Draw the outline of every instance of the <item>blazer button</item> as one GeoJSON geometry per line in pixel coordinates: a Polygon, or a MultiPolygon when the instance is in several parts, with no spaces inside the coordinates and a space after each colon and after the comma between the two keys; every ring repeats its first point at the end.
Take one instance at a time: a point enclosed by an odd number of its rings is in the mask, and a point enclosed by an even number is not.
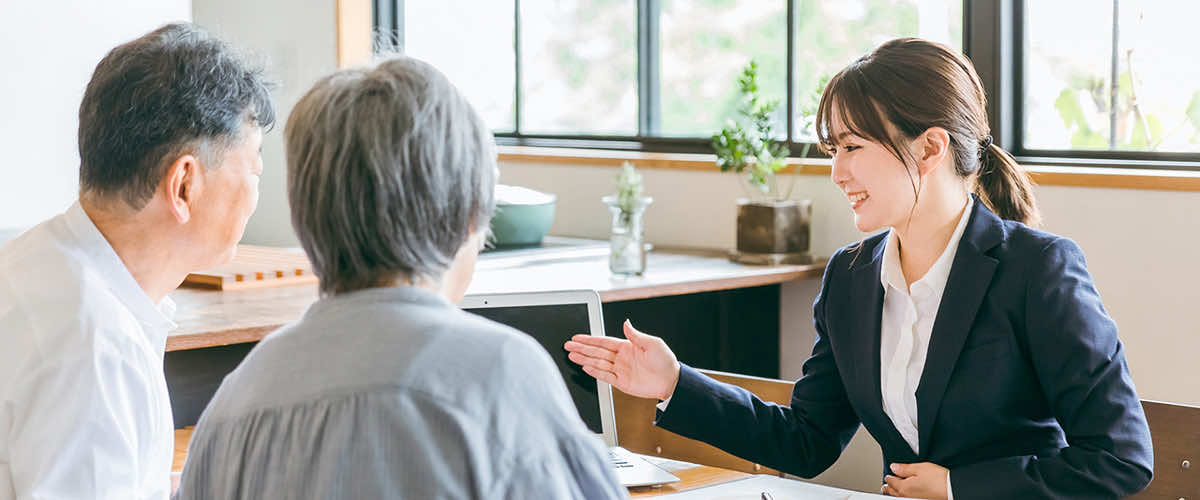
{"type": "Polygon", "coordinates": [[[754,463],[754,469],[756,472],[761,470],[761,465],[756,463],[755,465],[754,463]]]}
{"type": "Polygon", "coordinates": [[[1190,465],[1191,465],[1189,460],[1186,459],[1181,462],[1181,467],[1186,470],[1186,469],[1190,469],[1190,465]]]}
{"type": "Polygon", "coordinates": [[[655,454],[657,455],[661,455],[662,453],[662,447],[660,446],[656,446],[655,449],[655,454]]]}

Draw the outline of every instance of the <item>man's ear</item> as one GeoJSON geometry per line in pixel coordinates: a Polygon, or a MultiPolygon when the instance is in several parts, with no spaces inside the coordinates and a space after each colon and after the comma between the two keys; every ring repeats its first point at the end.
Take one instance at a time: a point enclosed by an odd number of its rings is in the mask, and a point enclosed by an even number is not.
{"type": "Polygon", "coordinates": [[[191,154],[184,154],[179,157],[170,165],[160,187],[165,193],[169,208],[171,213],[181,225],[187,223],[190,219],[193,207],[203,185],[203,177],[200,171],[202,167],[196,157],[191,154]]]}
{"type": "Polygon", "coordinates": [[[922,178],[937,169],[950,154],[951,147],[949,133],[941,127],[931,127],[916,138],[914,152],[918,160],[918,173],[922,178]]]}

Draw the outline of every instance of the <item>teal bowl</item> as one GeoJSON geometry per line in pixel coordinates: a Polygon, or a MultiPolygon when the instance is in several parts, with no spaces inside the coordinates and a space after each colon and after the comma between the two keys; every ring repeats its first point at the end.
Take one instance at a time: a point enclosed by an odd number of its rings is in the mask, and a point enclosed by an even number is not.
{"type": "Polygon", "coordinates": [[[529,246],[540,244],[554,222],[556,196],[539,192],[541,199],[515,202],[498,201],[495,213],[491,222],[491,246],[496,247],[529,246]]]}

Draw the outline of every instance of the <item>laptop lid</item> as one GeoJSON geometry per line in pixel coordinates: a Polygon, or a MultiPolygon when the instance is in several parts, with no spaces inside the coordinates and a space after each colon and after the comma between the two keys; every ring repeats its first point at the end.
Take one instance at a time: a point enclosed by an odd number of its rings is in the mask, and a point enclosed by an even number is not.
{"type": "Polygon", "coordinates": [[[588,428],[602,438],[607,446],[618,445],[610,384],[599,381],[587,374],[576,364],[568,359],[564,344],[574,334],[587,334],[604,337],[604,329],[600,298],[594,290],[468,295],[458,304],[463,310],[514,328],[531,336],[549,353],[560,372],[578,412],[588,428]]]}

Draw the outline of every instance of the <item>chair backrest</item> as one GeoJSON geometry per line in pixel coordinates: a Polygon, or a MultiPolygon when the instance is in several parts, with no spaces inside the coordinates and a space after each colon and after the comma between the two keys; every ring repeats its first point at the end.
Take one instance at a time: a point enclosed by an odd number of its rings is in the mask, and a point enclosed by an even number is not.
{"type": "Polygon", "coordinates": [[[1154,456],[1154,478],[1146,490],[1129,498],[1142,500],[1157,499],[1177,499],[1200,500],[1200,407],[1144,400],[1142,404],[1145,411],[1153,442],[1154,456]]]}
{"type": "MultiPolygon", "coordinates": [[[[613,396],[616,422],[619,444],[630,451],[711,466],[757,474],[771,474],[782,475],[777,471],[736,457],[704,443],[677,435],[652,425],[655,415],[655,400],[636,398],[614,389],[613,396]]],[[[764,400],[789,405],[794,382],[704,370],[700,370],[705,374],[720,381],[739,386],[757,395],[764,400]]]]}

